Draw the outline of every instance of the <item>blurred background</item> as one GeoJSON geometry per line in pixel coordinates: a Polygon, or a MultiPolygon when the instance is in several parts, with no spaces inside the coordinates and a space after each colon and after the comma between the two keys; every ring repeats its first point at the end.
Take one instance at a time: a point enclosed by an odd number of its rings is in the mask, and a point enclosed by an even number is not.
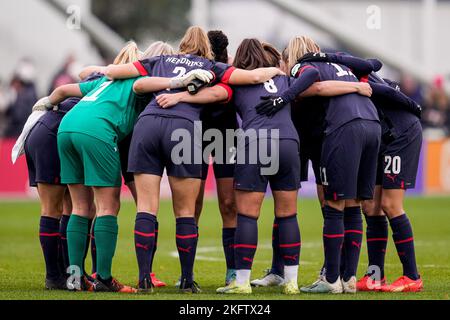
{"type": "MultiPolygon", "coordinates": [[[[189,25],[199,25],[208,30],[222,29],[230,38],[230,54],[234,53],[242,38],[255,37],[272,43],[282,50],[292,36],[305,34],[315,39],[325,51],[340,50],[364,57],[377,57],[385,63],[382,75],[400,82],[403,91],[424,107],[423,123],[425,139],[417,187],[411,194],[450,194],[450,60],[446,58],[450,48],[448,33],[450,29],[450,0],[345,0],[133,0],[16,0],[0,2],[0,197],[6,199],[36,196],[28,186],[26,167],[24,159],[12,167],[10,159],[11,148],[20,132],[37,98],[46,95],[56,86],[77,81],[77,73],[85,65],[109,63],[126,41],[135,40],[143,50],[155,40],[164,40],[176,46],[189,25]]],[[[306,196],[314,195],[314,185],[306,184],[301,192],[306,196]]],[[[214,180],[208,182],[208,193],[214,194],[214,180]]],[[[163,189],[166,196],[169,190],[163,189]]]]}

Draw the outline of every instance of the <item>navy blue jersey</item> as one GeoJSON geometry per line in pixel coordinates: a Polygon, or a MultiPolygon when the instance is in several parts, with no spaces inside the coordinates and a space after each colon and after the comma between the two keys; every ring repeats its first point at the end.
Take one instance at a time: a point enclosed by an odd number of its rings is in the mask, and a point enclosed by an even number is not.
{"type": "MultiPolygon", "coordinates": [[[[339,128],[343,125],[355,119],[362,119],[366,120],[379,121],[379,117],[376,108],[370,99],[370,98],[362,96],[356,93],[333,97],[329,97],[326,101],[326,106],[327,110],[326,117],[326,125],[325,134],[327,135],[339,128]]],[[[293,75],[297,75],[307,68],[315,68],[319,71],[320,77],[320,81],[325,81],[329,80],[353,82],[360,82],[348,67],[339,64],[319,62],[307,62],[296,66],[292,69],[293,75]]]]}
{"type": "MultiPolygon", "coordinates": [[[[415,124],[420,122],[419,118],[413,114],[403,109],[395,107],[396,102],[394,94],[402,94],[396,90],[392,90],[392,97],[386,96],[379,96],[375,90],[372,99],[373,103],[381,110],[385,117],[389,119],[393,126],[394,127],[390,130],[394,130],[395,135],[398,136],[405,132],[415,124]]],[[[386,82],[373,72],[369,77],[369,83],[376,83],[388,86],[386,82]]]]}
{"type": "MultiPolygon", "coordinates": [[[[215,74],[215,78],[212,83],[212,85],[219,83],[227,84],[232,72],[234,68],[226,64],[212,61],[195,55],[172,55],[168,56],[161,56],[136,62],[135,65],[142,76],[166,77],[171,78],[183,75],[191,71],[198,69],[210,70],[215,74]]],[[[193,121],[199,121],[202,109],[206,105],[180,103],[168,109],[161,109],[154,98],[148,105],[140,116],[153,115],[159,115],[169,117],[175,117],[184,118],[193,121]]],[[[167,89],[159,92],[155,93],[155,97],[161,94],[168,93],[167,89]]],[[[182,89],[171,90],[171,94],[185,90],[183,87],[182,89]]]]}
{"type": "Polygon", "coordinates": [[[234,103],[237,111],[243,122],[242,125],[243,130],[253,129],[257,130],[262,129],[278,129],[280,139],[291,139],[299,141],[299,137],[291,118],[291,107],[290,105],[284,108],[272,117],[268,117],[264,115],[259,115],[255,108],[261,101],[261,96],[275,95],[283,92],[289,88],[291,78],[284,76],[278,76],[263,84],[248,86],[239,86],[233,87],[234,103]]]}
{"type": "MultiPolygon", "coordinates": [[[[76,97],[72,97],[65,100],[58,105],[58,111],[50,111],[45,114],[42,118],[40,118],[38,122],[43,124],[50,130],[56,134],[58,133],[59,126],[63,118],[81,99],[76,97]]],[[[96,80],[104,76],[103,74],[97,73],[93,73],[81,82],[87,82],[96,80]]]]}

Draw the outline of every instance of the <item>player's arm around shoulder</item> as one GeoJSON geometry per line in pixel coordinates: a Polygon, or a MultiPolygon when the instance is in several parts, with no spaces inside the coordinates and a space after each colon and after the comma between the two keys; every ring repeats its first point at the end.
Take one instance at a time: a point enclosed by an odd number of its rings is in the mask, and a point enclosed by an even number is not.
{"type": "Polygon", "coordinates": [[[185,91],[173,94],[162,94],[157,97],[156,100],[159,106],[163,108],[168,108],[172,107],[181,102],[187,103],[198,104],[226,103],[230,101],[232,97],[232,91],[230,87],[226,85],[220,83],[220,84],[210,87],[203,89],[198,93],[196,95],[192,95],[185,91]]]}
{"type": "Polygon", "coordinates": [[[372,93],[372,88],[368,83],[358,82],[334,81],[315,82],[311,87],[300,95],[301,98],[317,96],[330,97],[344,95],[353,93],[357,93],[364,96],[371,97],[372,93]]]}
{"type": "Polygon", "coordinates": [[[267,68],[260,68],[252,70],[234,69],[228,79],[228,84],[233,85],[249,85],[260,84],[268,81],[276,76],[281,75],[285,75],[285,73],[279,69],[274,67],[267,68]]]}

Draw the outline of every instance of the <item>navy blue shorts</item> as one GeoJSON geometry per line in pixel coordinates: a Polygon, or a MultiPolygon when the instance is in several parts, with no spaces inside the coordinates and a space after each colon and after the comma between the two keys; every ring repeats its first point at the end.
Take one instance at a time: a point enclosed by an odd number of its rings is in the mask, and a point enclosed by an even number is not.
{"type": "Polygon", "coordinates": [[[57,137],[54,132],[42,123],[37,123],[30,133],[25,143],[25,152],[28,169],[30,186],[37,187],[38,183],[56,185],[60,185],[61,180],[60,173],[60,159],[58,154],[57,141],[57,137]]]}
{"type": "Polygon", "coordinates": [[[419,164],[420,154],[422,146],[422,129],[421,124],[418,122],[411,127],[394,140],[394,141],[387,145],[382,144],[380,149],[377,176],[377,185],[381,185],[383,189],[402,189],[406,190],[415,188],[416,178],[419,164]]]}
{"type": "Polygon", "coordinates": [[[381,128],[379,123],[375,121],[357,119],[342,126],[325,137],[323,146],[320,172],[326,200],[344,200],[357,199],[366,200],[373,199],[374,189],[376,183],[377,163],[381,137],[381,128]]]}
{"type": "Polygon", "coordinates": [[[239,147],[237,152],[238,154],[235,172],[235,189],[241,191],[262,192],[266,193],[269,183],[272,191],[295,191],[299,190],[301,186],[300,177],[300,150],[298,141],[287,139],[283,139],[279,140],[279,146],[278,150],[272,150],[269,139],[259,140],[266,145],[269,143],[268,149],[269,156],[275,156],[278,160],[278,169],[272,174],[266,175],[262,174],[261,169],[270,167],[270,165],[261,163],[261,159],[257,159],[256,164],[252,164],[248,161],[250,148],[248,143],[242,149],[239,147]],[[245,152],[246,164],[241,164],[239,152],[245,152]]]}
{"type": "Polygon", "coordinates": [[[121,166],[122,175],[126,184],[131,183],[129,182],[134,182],[134,177],[133,173],[128,172],[128,161],[130,146],[131,144],[132,134],[130,134],[123,140],[118,144],[120,156],[121,166]]]}
{"type": "Polygon", "coordinates": [[[201,132],[200,128],[195,127],[193,122],[183,118],[155,116],[156,115],[147,115],[140,118],[135,126],[131,143],[128,164],[128,172],[139,174],[148,174],[162,176],[165,168],[168,176],[172,177],[201,179],[202,175],[202,153],[201,132]],[[172,134],[174,134],[173,139],[177,141],[172,141],[172,134]]]}
{"type": "MultiPolygon", "coordinates": [[[[213,118],[203,119],[203,132],[206,132],[211,129],[218,130],[224,139],[222,153],[223,157],[220,159],[212,152],[214,174],[216,179],[230,178],[234,177],[236,148],[237,142],[235,138],[232,144],[230,143],[227,144],[226,137],[227,130],[236,130],[238,126],[236,114],[234,111],[230,112],[225,112],[213,118]]],[[[202,176],[202,180],[206,180],[208,176],[209,163],[203,161],[202,176]]],[[[204,152],[206,147],[212,142],[203,142],[203,147],[202,151],[204,152]]]]}
{"type": "Polygon", "coordinates": [[[311,162],[315,177],[315,181],[318,186],[322,184],[320,176],[320,163],[322,151],[322,147],[323,141],[322,139],[303,138],[303,140],[301,136],[300,141],[300,145],[301,175],[301,181],[303,182],[309,180],[309,162],[311,162]]]}

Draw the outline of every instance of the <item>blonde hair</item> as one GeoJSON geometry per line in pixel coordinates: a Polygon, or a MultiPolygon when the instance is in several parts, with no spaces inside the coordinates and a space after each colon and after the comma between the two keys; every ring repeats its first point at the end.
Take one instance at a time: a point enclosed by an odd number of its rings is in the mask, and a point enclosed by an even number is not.
{"type": "Polygon", "coordinates": [[[290,71],[293,68],[299,59],[308,53],[317,53],[321,50],[319,45],[315,43],[312,39],[306,36],[299,36],[290,40],[289,44],[287,48],[288,56],[288,66],[290,71]]]}
{"type": "Polygon", "coordinates": [[[207,34],[202,28],[197,26],[189,27],[181,42],[179,48],[179,54],[190,54],[199,56],[208,59],[213,60],[213,55],[210,42],[207,34]]]}
{"type": "Polygon", "coordinates": [[[172,55],[176,52],[175,51],[172,46],[167,43],[160,41],[158,41],[151,44],[142,55],[142,59],[149,58],[164,55],[172,55]]]}
{"type": "Polygon", "coordinates": [[[141,57],[141,53],[137,45],[134,41],[130,41],[123,47],[117,56],[114,60],[113,64],[116,65],[131,63],[138,61],[141,57]]]}

